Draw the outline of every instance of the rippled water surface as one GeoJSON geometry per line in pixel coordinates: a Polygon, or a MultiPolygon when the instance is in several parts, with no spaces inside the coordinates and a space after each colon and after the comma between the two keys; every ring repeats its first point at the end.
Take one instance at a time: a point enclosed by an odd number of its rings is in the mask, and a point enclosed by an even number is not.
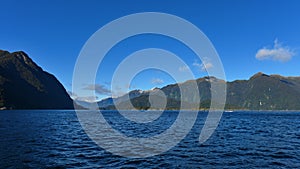
{"type": "MultiPolygon", "coordinates": [[[[197,141],[207,113],[199,112],[196,123],[190,132],[179,144],[163,154],[147,158],[136,159],[117,156],[112,154],[97,146],[87,135],[83,130],[74,111],[55,110],[47,111],[43,110],[39,111],[0,111],[0,168],[121,168],[125,167],[142,168],[300,168],[300,112],[225,112],[218,127],[210,139],[202,145],[197,141]]],[[[179,113],[170,111],[162,114],[159,118],[148,125],[133,123],[125,119],[116,112],[107,112],[103,113],[105,117],[113,127],[128,136],[133,137],[146,137],[155,135],[160,133],[172,125],[179,113]]]]}

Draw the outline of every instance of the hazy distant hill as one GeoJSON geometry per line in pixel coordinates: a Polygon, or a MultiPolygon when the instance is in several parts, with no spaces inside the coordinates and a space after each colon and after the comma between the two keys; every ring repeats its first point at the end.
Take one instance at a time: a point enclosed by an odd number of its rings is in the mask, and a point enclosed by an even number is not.
{"type": "Polygon", "coordinates": [[[73,102],[62,85],[60,83],[54,76],[44,71],[38,66],[23,52],[18,52],[10,53],[6,51],[0,50],[0,108],[3,109],[7,108],[8,109],[69,109],[73,108],[73,102]]]}
{"type": "MultiPolygon", "coordinates": [[[[277,75],[268,75],[261,73],[257,73],[248,80],[238,80],[231,82],[227,82],[227,94],[226,109],[238,109],[261,110],[300,110],[300,77],[285,77],[277,75]]],[[[210,84],[213,80],[214,83],[225,83],[224,81],[213,77],[204,77],[196,80],[199,89],[199,93],[190,93],[188,97],[181,100],[188,103],[194,102],[195,94],[200,94],[201,102],[199,108],[205,109],[209,108],[211,96],[210,89],[210,84]]],[[[168,85],[160,89],[167,95],[167,109],[178,109],[180,106],[180,99],[181,97],[178,85],[184,86],[184,88],[188,88],[192,80],[183,83],[168,85]]],[[[134,107],[140,109],[146,109],[150,107],[149,98],[149,94],[154,91],[140,91],[141,96],[131,97],[131,101],[134,107]]],[[[104,109],[116,109],[112,104],[105,106],[101,101],[97,103],[104,109]]],[[[117,104],[123,105],[126,102],[119,102],[117,104]]]]}

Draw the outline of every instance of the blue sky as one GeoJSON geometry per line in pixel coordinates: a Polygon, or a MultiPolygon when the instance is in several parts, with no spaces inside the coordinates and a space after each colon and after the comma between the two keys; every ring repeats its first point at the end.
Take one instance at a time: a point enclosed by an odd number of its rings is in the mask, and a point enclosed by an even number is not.
{"type": "MultiPolygon", "coordinates": [[[[103,26],[113,20],[126,15],[141,12],[161,12],[176,15],[187,20],[195,25],[205,33],[215,47],[223,64],[227,80],[231,81],[235,79],[247,79],[252,75],[260,71],[270,74],[279,74],[287,76],[300,76],[299,66],[300,60],[300,21],[300,1],[294,0],[230,0],[186,1],[166,0],[162,1],[134,0],[81,1],[77,0],[73,1],[69,0],[63,1],[56,0],[46,1],[18,1],[1,1],[1,9],[0,18],[1,22],[0,33],[0,49],[7,50],[12,52],[20,50],[24,51],[39,65],[45,70],[55,75],[69,92],[71,88],[73,69],[77,58],[82,47],[91,35],[103,26]]],[[[202,69],[203,64],[194,57],[187,47],[172,39],[160,36],[150,35],[143,35],[129,38],[116,45],[105,58],[103,66],[99,68],[95,88],[99,90],[99,98],[105,97],[109,92],[110,77],[118,63],[128,55],[137,50],[150,47],[163,48],[181,56],[194,72],[196,77],[201,77],[207,74],[202,69]]],[[[150,89],[156,86],[161,87],[175,81],[170,76],[163,72],[156,70],[147,70],[138,74],[130,85],[130,89],[150,89]]],[[[94,87],[86,86],[87,90],[94,87]]],[[[205,63],[208,69],[209,63],[205,63]]]]}

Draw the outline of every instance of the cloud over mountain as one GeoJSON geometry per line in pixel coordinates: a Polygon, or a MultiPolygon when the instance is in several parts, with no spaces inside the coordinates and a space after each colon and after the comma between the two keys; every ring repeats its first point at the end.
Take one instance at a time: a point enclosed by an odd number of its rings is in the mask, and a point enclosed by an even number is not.
{"type": "Polygon", "coordinates": [[[82,89],[89,90],[95,90],[96,93],[100,94],[107,95],[111,93],[112,92],[103,85],[99,84],[90,84],[88,85],[82,89]]]}
{"type": "Polygon", "coordinates": [[[189,67],[185,65],[184,66],[180,66],[179,69],[180,72],[187,72],[189,69],[189,67]]]}
{"type": "Polygon", "coordinates": [[[159,78],[153,78],[151,81],[152,84],[159,85],[164,83],[164,80],[163,80],[159,78]]]}
{"type": "Polygon", "coordinates": [[[197,69],[198,67],[200,71],[205,71],[211,68],[213,68],[213,64],[211,63],[209,58],[208,57],[204,57],[202,60],[202,63],[201,64],[196,61],[194,61],[193,66],[197,67],[197,69]]]}
{"type": "Polygon", "coordinates": [[[282,46],[281,43],[278,42],[278,39],[275,39],[273,48],[268,48],[264,47],[264,48],[258,50],[256,54],[256,59],[261,60],[271,60],[284,62],[288,61],[295,55],[294,51],[287,46],[282,46]]]}

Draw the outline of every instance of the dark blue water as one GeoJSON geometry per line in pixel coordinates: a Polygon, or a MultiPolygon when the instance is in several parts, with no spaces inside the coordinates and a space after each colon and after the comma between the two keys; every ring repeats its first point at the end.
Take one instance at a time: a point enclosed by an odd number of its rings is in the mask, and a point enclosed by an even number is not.
{"type": "MultiPolygon", "coordinates": [[[[217,129],[209,140],[201,145],[197,141],[207,113],[199,113],[198,118],[191,132],[176,146],[163,154],[147,158],[137,159],[121,157],[112,154],[99,147],[86,135],[78,121],[75,111],[0,111],[0,168],[125,168],[129,167],[138,168],[300,168],[300,112],[238,112],[224,113],[219,125],[217,129]]],[[[128,135],[133,136],[142,137],[146,134],[150,134],[154,132],[157,134],[164,130],[173,123],[177,116],[178,112],[166,112],[158,120],[153,122],[152,126],[142,130],[143,126],[129,123],[120,118],[119,114],[114,112],[106,112],[105,115],[111,125],[128,135]]]]}

